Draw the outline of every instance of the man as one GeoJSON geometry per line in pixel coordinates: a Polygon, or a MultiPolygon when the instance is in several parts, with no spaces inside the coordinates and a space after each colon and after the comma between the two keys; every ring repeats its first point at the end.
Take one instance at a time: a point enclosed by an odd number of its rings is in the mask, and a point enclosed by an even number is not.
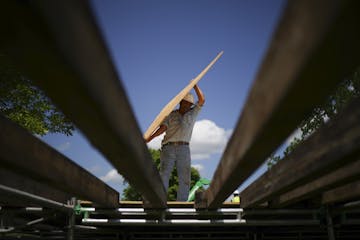
{"type": "Polygon", "coordinates": [[[188,197],[190,185],[191,164],[189,144],[196,118],[202,107],[205,101],[204,95],[199,87],[195,84],[194,89],[198,98],[198,102],[194,106],[194,96],[190,93],[187,94],[180,103],[180,107],[169,114],[160,126],[145,142],[149,142],[154,138],[165,132],[165,135],[162,144],[160,171],[161,178],[167,192],[168,188],[170,175],[175,164],[177,169],[179,186],[177,194],[177,201],[186,201],[188,197]]]}
{"type": "Polygon", "coordinates": [[[239,191],[237,190],[235,190],[233,194],[233,198],[232,198],[231,202],[236,203],[240,203],[239,191]]]}

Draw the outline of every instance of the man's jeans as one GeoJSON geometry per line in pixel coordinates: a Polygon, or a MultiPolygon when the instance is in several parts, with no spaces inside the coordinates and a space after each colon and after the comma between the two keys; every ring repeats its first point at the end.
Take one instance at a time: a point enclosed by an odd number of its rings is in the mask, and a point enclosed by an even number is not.
{"type": "Polygon", "coordinates": [[[176,161],[176,166],[177,170],[179,186],[177,194],[177,201],[187,201],[189,192],[190,184],[190,176],[191,172],[190,161],[191,163],[189,145],[167,145],[162,147],[161,155],[160,157],[161,161],[160,170],[160,174],[167,193],[169,183],[169,179],[175,163],[176,161]]]}

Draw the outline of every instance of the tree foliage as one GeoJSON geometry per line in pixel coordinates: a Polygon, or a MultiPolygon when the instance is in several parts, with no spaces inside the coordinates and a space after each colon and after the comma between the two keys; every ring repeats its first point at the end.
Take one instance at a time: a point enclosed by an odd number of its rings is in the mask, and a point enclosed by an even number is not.
{"type": "Polygon", "coordinates": [[[328,119],[332,119],[338,113],[353,99],[360,96],[360,69],[354,73],[351,78],[345,80],[341,82],[333,94],[328,97],[324,104],[315,108],[310,116],[300,124],[300,128],[302,132],[302,139],[304,139],[311,135],[311,134],[325,123],[328,119]]]}
{"type": "Polygon", "coordinates": [[[269,168],[275,164],[282,159],[286,157],[300,144],[318,129],[322,126],[329,120],[335,117],[349,102],[355,98],[360,97],[360,68],[358,68],[353,75],[349,78],[341,82],[334,92],[334,93],[329,96],[324,103],[320,106],[315,107],[309,117],[302,121],[299,127],[302,133],[300,138],[294,138],[284,151],[282,157],[273,154],[268,158],[267,164],[269,168]]]}
{"type": "MultiPolygon", "coordinates": [[[[169,201],[175,201],[177,197],[178,183],[178,178],[176,168],[176,166],[173,170],[169,181],[168,198],[169,201]]],[[[127,183],[124,183],[128,186],[123,190],[122,199],[123,200],[127,200],[138,201],[143,200],[141,196],[132,186],[127,183]]],[[[149,149],[151,156],[159,171],[160,167],[160,150],[149,149]]],[[[190,188],[192,188],[201,177],[200,174],[197,169],[191,167],[191,181],[190,188]]]]}
{"type": "Polygon", "coordinates": [[[23,75],[18,72],[17,69],[10,65],[6,60],[4,55],[0,55],[0,113],[17,123],[28,130],[33,134],[44,135],[49,132],[54,133],[63,133],[67,135],[71,135],[74,129],[74,126],[69,119],[67,119],[61,111],[59,111],[46,95],[40,89],[33,85],[31,81],[23,75]]]}

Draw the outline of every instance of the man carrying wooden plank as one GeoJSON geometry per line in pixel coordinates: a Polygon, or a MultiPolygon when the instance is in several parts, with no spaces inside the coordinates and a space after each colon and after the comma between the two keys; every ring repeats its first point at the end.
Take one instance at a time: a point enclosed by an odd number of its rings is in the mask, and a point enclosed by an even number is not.
{"type": "Polygon", "coordinates": [[[156,131],[146,139],[146,142],[150,142],[154,138],[165,132],[165,136],[162,142],[160,173],[166,191],[168,190],[169,178],[175,164],[176,163],[179,185],[177,196],[177,201],[186,201],[188,197],[190,185],[191,163],[189,143],[190,141],[195,121],[205,101],[204,95],[198,85],[194,85],[194,89],[198,98],[198,102],[194,106],[194,97],[190,92],[181,100],[179,109],[171,112],[165,119],[156,131]]]}

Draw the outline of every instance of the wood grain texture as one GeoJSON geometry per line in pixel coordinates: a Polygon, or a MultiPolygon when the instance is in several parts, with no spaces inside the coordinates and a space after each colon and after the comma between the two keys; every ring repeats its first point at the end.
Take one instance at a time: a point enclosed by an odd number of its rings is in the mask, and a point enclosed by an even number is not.
{"type": "Polygon", "coordinates": [[[264,162],[271,153],[275,151],[296,128],[301,121],[309,114],[314,107],[322,103],[340,81],[353,72],[360,62],[360,33],[358,29],[359,15],[355,9],[359,9],[359,1],[305,1],[299,0],[297,1],[289,1],[269,46],[268,50],[251,89],[240,117],[216,170],[211,184],[204,195],[210,208],[216,208],[264,162]]]}
{"type": "MultiPolygon", "coordinates": [[[[357,99],[334,119],[330,121],[324,126],[312,135],[292,152],[289,156],[278,163],[240,193],[242,207],[252,207],[271,199],[297,187],[307,184],[343,166],[359,159],[360,155],[360,127],[359,123],[360,117],[360,99],[357,99]]],[[[359,175],[358,167],[352,173],[352,175],[359,175]]],[[[338,177],[340,181],[341,175],[332,177],[338,177]]]]}
{"type": "MultiPolygon", "coordinates": [[[[0,184],[5,186],[19,190],[38,196],[55,201],[65,204],[69,200],[76,195],[73,193],[67,193],[63,191],[59,190],[59,188],[52,185],[48,185],[46,181],[42,183],[24,175],[25,174],[18,174],[13,171],[4,168],[0,168],[0,184]]],[[[0,194],[0,204],[3,204],[5,206],[33,206],[31,202],[20,199],[15,195],[5,196],[4,194],[0,194]]]]}
{"type": "Polygon", "coordinates": [[[332,204],[340,202],[345,202],[354,200],[358,200],[360,197],[360,181],[356,181],[349,183],[334,189],[330,190],[326,192],[322,195],[322,204],[332,204]]]}
{"type": "Polygon", "coordinates": [[[300,186],[285,193],[280,196],[277,201],[273,201],[277,204],[273,204],[272,207],[285,207],[287,206],[303,200],[308,199],[316,195],[320,195],[324,192],[340,186],[353,181],[360,179],[360,159],[354,162],[344,166],[342,166],[326,175],[322,176],[315,180],[304,185],[300,186]]]}
{"type": "Polygon", "coordinates": [[[162,109],[155,119],[151,124],[144,134],[144,139],[148,139],[151,135],[159,126],[163,121],[173,110],[176,106],[185,96],[202,78],[222,55],[223,51],[218,54],[202,72],[195,78],[183,89],[162,109]]]}
{"type": "MultiPolygon", "coordinates": [[[[69,159],[23,129],[1,115],[0,116],[0,166],[5,169],[9,169],[10,173],[2,172],[11,178],[11,171],[14,175],[12,179],[10,179],[12,183],[8,186],[16,188],[22,182],[15,182],[21,180],[15,174],[26,177],[24,179],[29,178],[40,183],[35,185],[28,182],[22,186],[21,190],[38,194],[52,188],[59,191],[81,199],[93,201],[103,206],[112,207],[117,207],[119,200],[119,193],[107,185],[99,179],[69,159]],[[29,188],[25,188],[28,183],[29,188]],[[42,188],[41,185],[48,186],[42,188]]],[[[57,194],[56,201],[63,201],[64,195],[57,194]]],[[[1,175],[0,180],[6,176],[1,175]]],[[[6,183],[9,179],[3,181],[6,183]]]]}
{"type": "Polygon", "coordinates": [[[33,80],[72,121],[89,141],[134,188],[146,198],[154,208],[166,208],[166,193],[159,174],[152,160],[122,85],[105,44],[88,1],[74,1],[66,0],[53,2],[43,1],[4,1],[0,9],[0,24],[3,34],[0,40],[0,45],[3,52],[18,68],[21,73],[33,80]]]}

